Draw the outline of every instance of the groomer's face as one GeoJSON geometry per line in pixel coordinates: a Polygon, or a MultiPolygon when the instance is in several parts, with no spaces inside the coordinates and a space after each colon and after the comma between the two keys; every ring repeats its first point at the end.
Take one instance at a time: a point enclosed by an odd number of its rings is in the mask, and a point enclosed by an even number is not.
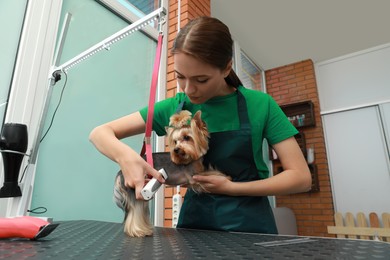
{"type": "Polygon", "coordinates": [[[180,88],[189,98],[192,103],[196,104],[200,104],[205,102],[211,98],[219,96],[223,96],[231,93],[235,90],[228,86],[224,79],[229,74],[231,67],[230,63],[225,70],[221,71],[220,69],[193,57],[193,56],[183,53],[178,53],[174,55],[174,65],[175,75],[177,79],[177,82],[180,88]]]}

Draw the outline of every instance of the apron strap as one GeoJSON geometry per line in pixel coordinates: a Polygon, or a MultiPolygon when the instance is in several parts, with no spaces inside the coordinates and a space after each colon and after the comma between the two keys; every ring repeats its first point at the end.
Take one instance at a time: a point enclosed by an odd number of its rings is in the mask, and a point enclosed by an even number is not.
{"type": "Polygon", "coordinates": [[[238,114],[240,122],[240,128],[241,130],[246,129],[246,130],[251,128],[250,125],[249,117],[248,115],[246,102],[245,98],[241,92],[239,87],[238,89],[237,87],[238,101],[238,114]]]}
{"type": "Polygon", "coordinates": [[[181,103],[180,102],[177,108],[175,113],[177,113],[177,114],[181,112],[183,109],[185,103],[184,99],[181,103]]]}

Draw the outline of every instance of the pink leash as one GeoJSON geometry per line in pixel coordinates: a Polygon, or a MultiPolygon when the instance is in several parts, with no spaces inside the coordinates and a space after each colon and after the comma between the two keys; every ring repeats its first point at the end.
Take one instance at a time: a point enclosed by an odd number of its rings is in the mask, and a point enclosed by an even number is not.
{"type": "Polygon", "coordinates": [[[150,91],[147,120],[146,125],[145,136],[143,146],[141,152],[141,156],[146,154],[146,159],[149,164],[154,168],[153,158],[152,156],[151,137],[152,128],[154,112],[154,108],[158,78],[161,57],[162,45],[162,41],[163,37],[161,32],[158,37],[158,41],[154,63],[152,79],[150,91]]]}

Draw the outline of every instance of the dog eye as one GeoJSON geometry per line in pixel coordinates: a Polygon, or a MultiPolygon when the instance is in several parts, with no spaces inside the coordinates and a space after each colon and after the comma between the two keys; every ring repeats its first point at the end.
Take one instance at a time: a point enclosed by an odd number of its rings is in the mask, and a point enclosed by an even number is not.
{"type": "Polygon", "coordinates": [[[183,138],[185,141],[189,141],[190,140],[190,136],[185,136],[183,138]]]}

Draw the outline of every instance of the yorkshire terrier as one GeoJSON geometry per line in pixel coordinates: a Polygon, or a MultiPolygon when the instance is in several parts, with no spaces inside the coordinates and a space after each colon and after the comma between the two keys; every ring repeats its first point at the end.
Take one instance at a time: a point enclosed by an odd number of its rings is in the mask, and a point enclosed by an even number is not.
{"type": "MultiPolygon", "coordinates": [[[[229,177],[209,166],[206,168],[203,162],[203,157],[207,152],[209,148],[208,144],[209,134],[206,124],[201,118],[201,112],[200,110],[196,112],[191,120],[192,113],[186,110],[182,110],[182,111],[170,117],[170,124],[167,128],[167,133],[168,147],[170,151],[170,157],[173,163],[177,165],[185,165],[180,176],[180,180],[174,180],[180,184],[186,184],[187,187],[195,191],[193,192],[200,193],[207,192],[207,189],[200,183],[193,181],[192,176],[196,174],[201,175],[216,175],[229,177]],[[183,177],[185,177],[184,183],[179,182],[183,182],[183,177]]],[[[178,177],[172,176],[171,181],[174,179],[179,179],[178,177]]]]}
{"type": "MultiPolygon", "coordinates": [[[[192,176],[196,174],[203,175],[218,175],[230,178],[222,173],[210,167],[205,167],[203,163],[203,156],[207,153],[208,147],[209,133],[206,124],[201,118],[201,111],[196,112],[194,116],[188,110],[184,110],[171,116],[169,125],[166,129],[169,152],[171,162],[167,163],[165,169],[168,175],[165,184],[170,185],[185,185],[193,190],[197,193],[207,192],[207,189],[201,184],[193,181],[192,176]]],[[[153,235],[153,226],[150,221],[150,215],[148,202],[143,200],[137,200],[135,197],[135,189],[124,186],[124,178],[120,170],[115,178],[114,193],[114,200],[118,207],[124,210],[125,214],[124,223],[124,232],[131,237],[141,237],[153,235]]]]}

